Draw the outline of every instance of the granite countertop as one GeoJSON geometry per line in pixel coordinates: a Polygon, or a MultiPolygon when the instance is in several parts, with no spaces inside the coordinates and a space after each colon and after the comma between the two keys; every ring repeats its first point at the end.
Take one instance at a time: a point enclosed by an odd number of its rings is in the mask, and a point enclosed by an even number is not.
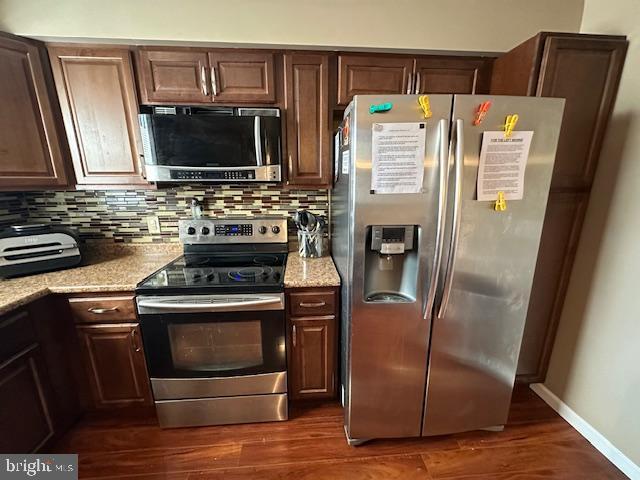
{"type": "Polygon", "coordinates": [[[318,258],[301,258],[297,252],[290,252],[288,256],[287,261],[284,282],[286,288],[321,287],[336,286],[340,286],[340,278],[336,268],[331,257],[329,256],[318,258]]]}
{"type": "MultiPolygon", "coordinates": [[[[104,242],[97,242],[83,246],[83,264],[78,267],[5,280],[0,280],[0,315],[50,293],[79,293],[133,291],[138,283],[146,277],[182,254],[181,244],[155,244],[151,245],[119,244],[104,242]]],[[[288,254],[284,283],[286,288],[340,286],[340,279],[331,257],[312,259],[301,258],[295,251],[288,254]]]]}
{"type": "Polygon", "coordinates": [[[121,291],[132,291],[139,282],[152,273],[179,256],[183,252],[179,244],[164,244],[142,245],[118,244],[107,242],[98,242],[83,246],[83,264],[78,267],[0,281],[0,315],[50,293],[106,292],[121,291]]]}

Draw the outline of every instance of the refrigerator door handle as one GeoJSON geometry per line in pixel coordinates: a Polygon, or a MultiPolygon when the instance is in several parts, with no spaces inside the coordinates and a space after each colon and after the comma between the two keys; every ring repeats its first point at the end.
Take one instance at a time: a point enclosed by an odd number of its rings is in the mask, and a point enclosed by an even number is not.
{"type": "Polygon", "coordinates": [[[448,177],[448,121],[442,118],[438,124],[438,137],[439,141],[438,148],[439,170],[438,212],[437,217],[435,246],[434,253],[433,266],[429,280],[427,297],[423,317],[425,320],[430,318],[433,312],[438,280],[442,263],[442,253],[444,241],[444,224],[446,208],[448,177]]]}
{"type": "Polygon", "coordinates": [[[444,282],[442,298],[438,313],[438,318],[444,318],[449,303],[455,267],[459,237],[461,218],[462,190],[463,180],[464,156],[464,123],[462,119],[457,119],[455,123],[456,139],[454,158],[454,168],[455,182],[453,216],[453,225],[450,243],[449,254],[444,282]]]}

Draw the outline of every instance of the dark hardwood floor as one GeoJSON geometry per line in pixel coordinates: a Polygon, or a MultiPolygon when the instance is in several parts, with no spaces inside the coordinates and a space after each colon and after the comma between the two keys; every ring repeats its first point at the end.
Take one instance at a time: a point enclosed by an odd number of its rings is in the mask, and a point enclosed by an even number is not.
{"type": "Polygon", "coordinates": [[[360,447],[349,447],[346,443],[342,426],[342,408],[337,404],[292,406],[289,422],[161,430],[152,415],[140,413],[88,415],[55,446],[55,453],[79,453],[80,478],[113,478],[134,480],[238,480],[243,479],[288,480],[337,479],[370,480],[382,479],[423,480],[451,479],[455,480],[506,479],[530,480],[543,479],[622,479],[627,478],[620,472],[528,388],[520,387],[515,392],[508,424],[503,432],[476,432],[432,438],[373,441],[360,447]]]}

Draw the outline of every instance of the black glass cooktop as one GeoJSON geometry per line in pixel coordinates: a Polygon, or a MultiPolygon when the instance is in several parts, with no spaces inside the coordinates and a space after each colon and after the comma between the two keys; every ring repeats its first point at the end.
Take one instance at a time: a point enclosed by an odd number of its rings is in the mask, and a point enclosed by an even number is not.
{"type": "Polygon", "coordinates": [[[177,259],[139,283],[136,289],[137,293],[169,294],[174,293],[196,293],[249,292],[269,292],[282,291],[286,258],[286,253],[228,253],[224,254],[187,254],[177,259]]]}

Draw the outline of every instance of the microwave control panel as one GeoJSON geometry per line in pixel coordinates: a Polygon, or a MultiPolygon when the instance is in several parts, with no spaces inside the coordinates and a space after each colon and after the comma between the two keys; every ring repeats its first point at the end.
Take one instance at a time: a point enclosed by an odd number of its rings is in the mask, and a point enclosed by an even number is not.
{"type": "Polygon", "coordinates": [[[170,172],[172,180],[253,180],[256,178],[256,174],[254,170],[220,170],[216,171],[198,170],[173,170],[170,172]]]}

